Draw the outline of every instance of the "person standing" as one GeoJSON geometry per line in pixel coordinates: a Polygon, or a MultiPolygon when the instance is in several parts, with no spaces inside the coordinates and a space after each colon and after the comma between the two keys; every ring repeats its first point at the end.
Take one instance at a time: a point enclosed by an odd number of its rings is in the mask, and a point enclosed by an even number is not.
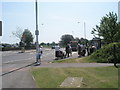
{"type": "Polygon", "coordinates": [[[69,57],[70,49],[69,45],[68,43],[65,49],[66,53],[66,57],[69,57]]]}
{"type": "Polygon", "coordinates": [[[78,51],[78,57],[81,57],[81,47],[79,43],[77,47],[78,51]]]}
{"type": "Polygon", "coordinates": [[[59,56],[60,46],[57,44],[56,43],[55,50],[55,57],[58,58],[59,56]]]}
{"type": "Polygon", "coordinates": [[[82,52],[84,57],[86,53],[86,47],[83,43],[82,52]]]}
{"type": "Polygon", "coordinates": [[[40,46],[37,51],[37,63],[36,61],[37,65],[40,65],[41,63],[41,58],[43,51],[42,50],[42,46],[40,46]]]}
{"type": "Polygon", "coordinates": [[[70,44],[69,45],[69,52],[72,57],[72,48],[70,44]]]}

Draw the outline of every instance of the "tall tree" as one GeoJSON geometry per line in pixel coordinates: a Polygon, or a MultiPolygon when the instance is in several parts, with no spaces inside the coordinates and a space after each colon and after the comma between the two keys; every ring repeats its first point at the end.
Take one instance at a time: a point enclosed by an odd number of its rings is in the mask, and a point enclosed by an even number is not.
{"type": "Polygon", "coordinates": [[[74,40],[74,37],[72,35],[66,34],[64,35],[62,35],[61,39],[60,44],[64,46],[67,45],[70,41],[74,40]]]}
{"type": "Polygon", "coordinates": [[[100,20],[100,25],[98,26],[97,24],[95,29],[94,27],[91,33],[96,37],[103,38],[103,40],[107,43],[111,43],[119,40],[115,39],[118,37],[118,33],[117,35],[118,31],[117,16],[116,12],[115,14],[112,12],[108,12],[110,13],[105,15],[107,16],[102,17],[101,22],[100,20]]]}
{"type": "Polygon", "coordinates": [[[22,35],[21,41],[23,41],[26,45],[26,47],[30,47],[30,46],[33,41],[33,36],[31,32],[27,29],[25,29],[22,35]]]}

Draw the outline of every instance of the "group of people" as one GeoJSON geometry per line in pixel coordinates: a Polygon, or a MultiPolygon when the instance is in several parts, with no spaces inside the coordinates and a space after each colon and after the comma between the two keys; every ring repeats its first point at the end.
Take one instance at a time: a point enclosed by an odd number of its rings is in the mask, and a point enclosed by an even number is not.
{"type": "Polygon", "coordinates": [[[65,46],[65,52],[64,52],[61,50],[59,45],[57,44],[55,47],[55,55],[56,59],[60,59],[59,58],[61,59],[72,56],[72,48],[70,44],[67,44],[66,48],[65,46]]]}
{"type": "MultiPolygon", "coordinates": [[[[55,55],[56,59],[62,58],[61,59],[72,56],[72,48],[70,44],[67,44],[65,48],[65,52],[64,53],[61,49],[60,51],[60,46],[57,44],[55,47],[55,55]]],[[[77,47],[78,57],[83,57],[81,56],[89,55],[95,51],[96,49],[97,48],[93,45],[89,46],[87,46],[83,44],[78,44],[77,47]]]]}
{"type": "Polygon", "coordinates": [[[78,57],[85,56],[85,54],[88,55],[87,56],[91,54],[95,51],[96,51],[97,48],[93,45],[87,45],[87,46],[83,44],[78,44],[78,57]],[[86,53],[87,52],[87,54],[86,53]]]}
{"type": "Polygon", "coordinates": [[[78,57],[85,56],[86,52],[86,46],[83,44],[78,44],[77,48],[78,52],[78,57]]]}
{"type": "MultiPolygon", "coordinates": [[[[56,43],[55,50],[55,55],[56,59],[60,59],[59,58],[61,59],[72,56],[72,48],[70,44],[67,44],[65,48],[65,52],[64,52],[61,50],[59,45],[57,44],[56,43]]],[[[86,56],[85,55],[87,51],[87,55],[89,55],[95,51],[96,49],[96,47],[92,45],[93,46],[87,46],[83,44],[79,44],[77,45],[78,57],[86,56]]],[[[37,54],[36,58],[37,56],[37,62],[36,60],[37,65],[40,65],[41,63],[41,58],[43,51],[42,50],[42,46],[41,46],[37,49],[36,56],[37,54]]]]}

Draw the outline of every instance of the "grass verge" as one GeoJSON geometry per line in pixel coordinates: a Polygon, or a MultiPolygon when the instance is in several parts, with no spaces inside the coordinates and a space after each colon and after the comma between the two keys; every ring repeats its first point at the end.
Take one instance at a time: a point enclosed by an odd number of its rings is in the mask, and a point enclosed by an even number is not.
{"type": "Polygon", "coordinates": [[[86,57],[78,58],[67,59],[57,60],[52,61],[52,63],[96,63],[96,60],[93,60],[89,58],[89,56],[86,57]]]}
{"type": "MultiPolygon", "coordinates": [[[[118,69],[115,68],[111,66],[109,67],[98,67],[94,68],[96,67],[89,68],[85,67],[87,68],[32,68],[32,71],[31,72],[35,79],[36,84],[38,88],[60,88],[60,84],[64,81],[65,78],[70,77],[83,77],[83,82],[87,85],[82,85],[81,88],[118,88],[118,69]]],[[[77,87],[72,87],[75,88],[77,87]]]]}

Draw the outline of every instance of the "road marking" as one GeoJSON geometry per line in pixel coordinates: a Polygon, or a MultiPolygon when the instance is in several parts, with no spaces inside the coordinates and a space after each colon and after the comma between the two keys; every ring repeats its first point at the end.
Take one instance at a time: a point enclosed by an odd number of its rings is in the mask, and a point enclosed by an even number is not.
{"type": "Polygon", "coordinates": [[[35,79],[33,75],[32,76],[32,77],[35,82],[35,79]]]}
{"type": "Polygon", "coordinates": [[[76,54],[78,52],[72,52],[72,54],[76,54]]]}
{"type": "Polygon", "coordinates": [[[18,60],[11,61],[3,62],[3,64],[12,63],[13,62],[20,61],[24,61],[29,60],[34,58],[35,57],[31,57],[31,58],[18,60]]]}

